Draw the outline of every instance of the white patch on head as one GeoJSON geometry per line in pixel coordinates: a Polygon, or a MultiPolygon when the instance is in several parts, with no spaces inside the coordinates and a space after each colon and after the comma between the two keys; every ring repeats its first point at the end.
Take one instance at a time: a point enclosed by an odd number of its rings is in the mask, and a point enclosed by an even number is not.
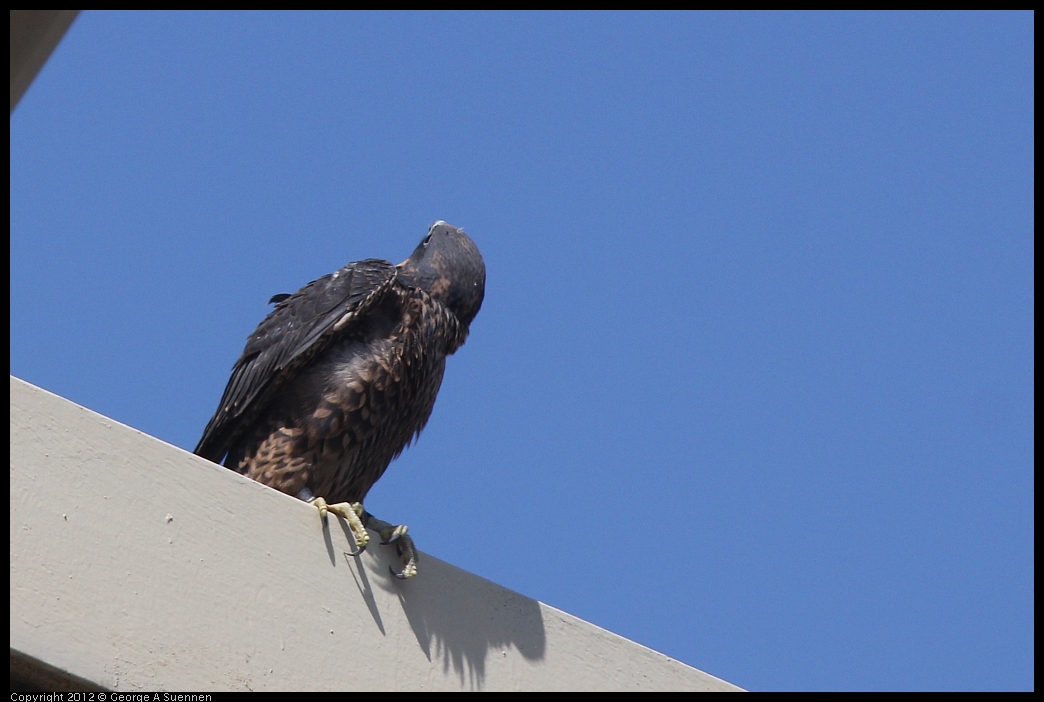
{"type": "Polygon", "coordinates": [[[446,225],[448,226],[446,222],[442,220],[438,220],[429,227],[429,233],[436,227],[440,226],[441,225],[446,225]]]}

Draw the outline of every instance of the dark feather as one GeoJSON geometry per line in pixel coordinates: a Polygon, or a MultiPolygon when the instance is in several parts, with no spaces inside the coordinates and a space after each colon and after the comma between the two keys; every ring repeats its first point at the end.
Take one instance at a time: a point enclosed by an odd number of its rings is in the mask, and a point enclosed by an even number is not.
{"type": "Polygon", "coordinates": [[[351,264],[311,283],[292,295],[273,297],[277,305],[250,336],[234,368],[218,408],[194,452],[286,493],[297,496],[317,495],[337,502],[361,502],[392,460],[421,432],[432,411],[445,369],[445,359],[463,344],[484,297],[485,267],[478,249],[464,232],[438,221],[408,259],[397,266],[382,260],[370,259],[351,264]]]}
{"type": "Polygon", "coordinates": [[[333,328],[345,315],[364,316],[390,287],[396,276],[396,269],[391,263],[377,258],[349,264],[335,273],[318,279],[285,299],[270,313],[249,338],[243,353],[232,369],[232,374],[216,413],[207,426],[194,452],[219,464],[248,424],[263,411],[267,399],[293,378],[308,361],[327,348],[335,336],[333,328]]]}

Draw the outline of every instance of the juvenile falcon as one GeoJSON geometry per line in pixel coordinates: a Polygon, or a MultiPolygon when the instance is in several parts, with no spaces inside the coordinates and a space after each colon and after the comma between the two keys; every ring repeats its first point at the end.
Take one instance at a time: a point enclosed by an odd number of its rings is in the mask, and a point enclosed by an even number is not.
{"type": "Polygon", "coordinates": [[[273,296],[276,306],[248,339],[218,406],[194,452],[262,483],[316,505],[325,521],[327,510],[346,518],[361,553],[369,542],[366,526],[380,534],[382,544],[395,543],[405,569],[394,576],[404,579],[416,574],[417,553],[404,525],[394,526],[372,516],[361,507],[365,496],[393,460],[423,429],[432,411],[443,376],[446,358],[462,345],[484,298],[485,266],[476,245],[463,231],[439,220],[408,259],[397,265],[377,258],[354,262],[309,284],[294,294],[273,296]]]}

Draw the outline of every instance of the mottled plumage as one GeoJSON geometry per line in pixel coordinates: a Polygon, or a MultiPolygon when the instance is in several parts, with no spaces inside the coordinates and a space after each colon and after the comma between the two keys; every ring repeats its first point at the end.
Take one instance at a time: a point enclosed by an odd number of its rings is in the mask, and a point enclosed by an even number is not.
{"type": "Polygon", "coordinates": [[[443,222],[437,222],[408,260],[396,266],[377,258],[357,262],[312,282],[293,295],[273,297],[278,304],[249,338],[215,413],[194,452],[286,493],[306,499],[319,496],[332,503],[360,503],[390,463],[422,430],[430,416],[444,373],[445,359],[463,344],[484,296],[485,268],[480,254],[467,234],[443,222]]]}

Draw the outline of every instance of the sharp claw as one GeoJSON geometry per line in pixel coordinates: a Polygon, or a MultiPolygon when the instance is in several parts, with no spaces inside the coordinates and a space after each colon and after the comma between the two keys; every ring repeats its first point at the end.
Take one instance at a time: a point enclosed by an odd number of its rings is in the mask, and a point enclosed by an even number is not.
{"type": "Polygon", "coordinates": [[[370,513],[360,509],[360,519],[367,528],[371,528],[379,534],[382,540],[378,543],[384,545],[395,544],[400,559],[404,554],[409,553],[409,557],[402,572],[398,573],[389,565],[389,572],[395,579],[404,580],[414,577],[417,572],[417,557],[412,540],[408,533],[408,527],[404,525],[395,526],[374,517],[370,513]]]}
{"type": "Polygon", "coordinates": [[[363,546],[358,548],[356,551],[350,552],[346,552],[349,556],[353,557],[357,557],[366,551],[367,545],[363,545],[363,546]]]}

